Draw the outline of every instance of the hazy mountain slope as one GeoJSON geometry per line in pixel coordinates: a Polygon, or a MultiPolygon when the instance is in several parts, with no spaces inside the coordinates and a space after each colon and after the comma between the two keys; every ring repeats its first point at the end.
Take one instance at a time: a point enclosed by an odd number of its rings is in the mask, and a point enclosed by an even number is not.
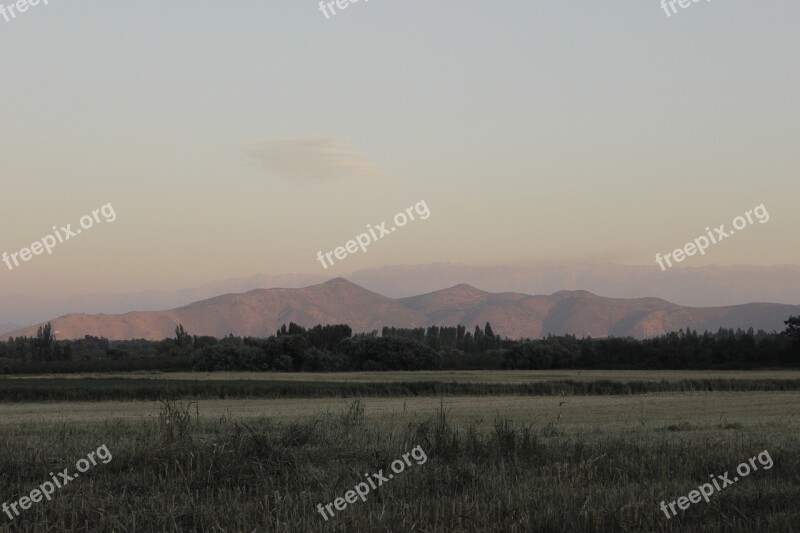
{"type": "MultiPolygon", "coordinates": [[[[491,322],[496,333],[513,338],[528,337],[534,338],[549,334],[574,334],[578,336],[626,336],[645,337],[685,328],[714,331],[721,327],[747,329],[782,330],[784,320],[791,315],[800,315],[800,306],[755,303],[737,306],[706,308],[682,307],[658,298],[618,299],[601,297],[586,291],[560,291],[549,296],[533,296],[517,293],[489,293],[464,284],[427,294],[395,300],[370,291],[341,278],[300,289],[262,289],[239,294],[228,294],[167,311],[135,312],[119,315],[70,314],[51,321],[59,338],[78,338],[89,335],[118,339],[140,338],[159,339],[172,336],[176,325],[181,322],[190,334],[221,336],[229,335],[270,336],[283,324],[294,322],[307,327],[318,324],[347,323],[357,332],[380,330],[383,326],[410,327],[466,325],[469,329],[491,322]]],[[[28,327],[9,335],[35,335],[36,327],[28,327]]]]}
{"type": "MultiPolygon", "coordinates": [[[[462,283],[491,292],[513,292],[527,294],[551,294],[561,290],[586,290],[599,295],[616,298],[637,298],[653,296],[681,305],[696,306],[722,306],[758,302],[800,304],[800,265],[758,266],[751,265],[729,266],[681,267],[662,272],[656,265],[639,266],[606,264],[600,265],[527,265],[479,266],[449,263],[434,263],[419,265],[390,266],[359,271],[347,276],[349,280],[367,289],[392,298],[403,298],[439,290],[462,283]]],[[[314,275],[258,275],[212,282],[195,288],[127,293],[78,295],[65,298],[42,298],[19,294],[0,294],[0,323],[31,324],[69,313],[125,313],[131,311],[167,310],[220,295],[269,288],[299,288],[326,281],[329,277],[321,273],[314,275]]]]}
{"type": "MultiPolygon", "coordinates": [[[[386,321],[405,327],[424,326],[428,318],[408,308],[396,301],[372,292],[340,278],[323,284],[299,289],[263,289],[240,294],[229,294],[197,302],[171,311],[133,312],[122,315],[101,315],[71,314],[51,321],[60,338],[80,338],[87,334],[115,339],[139,338],[160,339],[173,336],[175,326],[181,322],[190,334],[220,336],[233,335],[266,336],[272,334],[284,323],[295,322],[307,327],[322,323],[347,323],[357,331],[369,331],[380,328],[386,321]]],[[[35,334],[36,326],[13,332],[14,336],[35,334]]]]}
{"type": "Polygon", "coordinates": [[[800,305],[800,265],[777,265],[773,266],[743,265],[727,266],[713,265],[698,267],[683,266],[662,271],[655,263],[651,265],[598,264],[594,265],[509,265],[485,266],[448,263],[390,266],[359,271],[347,276],[353,282],[384,295],[399,298],[430,292],[462,283],[490,292],[514,292],[528,294],[550,294],[562,290],[585,290],[603,296],[618,298],[657,297],[684,306],[723,306],[757,302],[770,302],[800,305]]]}

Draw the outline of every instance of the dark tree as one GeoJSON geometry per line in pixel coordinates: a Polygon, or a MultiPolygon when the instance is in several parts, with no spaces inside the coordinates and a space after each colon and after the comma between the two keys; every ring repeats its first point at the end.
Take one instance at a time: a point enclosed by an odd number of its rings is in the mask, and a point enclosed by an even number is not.
{"type": "Polygon", "coordinates": [[[800,316],[790,316],[784,323],[787,327],[785,331],[781,333],[800,342],[800,316]]]}
{"type": "Polygon", "coordinates": [[[191,346],[193,340],[191,336],[187,334],[182,323],[175,327],[176,343],[179,348],[191,346]]]}
{"type": "Polygon", "coordinates": [[[46,361],[50,359],[53,353],[54,339],[51,323],[48,322],[45,326],[40,326],[37,330],[36,338],[34,341],[34,355],[37,360],[42,361],[46,361]]]}

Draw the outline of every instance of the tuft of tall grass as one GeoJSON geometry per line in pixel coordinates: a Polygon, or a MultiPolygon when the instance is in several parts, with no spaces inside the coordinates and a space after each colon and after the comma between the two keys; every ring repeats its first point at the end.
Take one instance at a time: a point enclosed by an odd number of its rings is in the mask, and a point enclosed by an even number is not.
{"type": "Polygon", "coordinates": [[[410,421],[365,424],[363,404],[356,399],[338,413],[324,413],[283,424],[264,417],[243,423],[230,416],[217,420],[198,419],[195,405],[166,402],[157,418],[135,422],[6,426],[0,437],[0,501],[14,501],[48,478],[47,473],[70,465],[103,442],[114,452],[114,462],[99,466],[57,493],[53,501],[37,503],[12,522],[0,515],[0,531],[293,531],[428,531],[432,532],[517,531],[672,531],[707,532],[800,530],[800,482],[796,473],[800,464],[800,442],[792,431],[776,426],[729,428],[718,426],[664,428],[656,422],[622,432],[595,427],[567,434],[553,427],[511,423],[500,414],[487,426],[479,421],[456,426],[444,401],[434,416],[410,421]],[[714,496],[710,504],[696,504],[669,521],[658,508],[658,502],[683,496],[713,475],[728,471],[764,449],[769,449],[775,465],[770,471],[758,471],[714,496]],[[419,444],[429,460],[412,466],[325,523],[315,505],[332,501],[363,480],[365,473],[388,472],[390,463],[419,444]]]}

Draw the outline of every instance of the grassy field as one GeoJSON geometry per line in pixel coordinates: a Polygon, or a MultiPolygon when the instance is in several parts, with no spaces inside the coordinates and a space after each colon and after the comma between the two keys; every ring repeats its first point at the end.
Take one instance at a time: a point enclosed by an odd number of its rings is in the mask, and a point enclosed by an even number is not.
{"type": "MultiPolygon", "coordinates": [[[[741,390],[734,392],[700,390],[629,394],[603,394],[396,396],[202,399],[195,401],[0,402],[0,502],[14,502],[51,477],[47,473],[75,467],[75,462],[104,443],[114,456],[55,493],[53,500],[36,503],[13,520],[0,513],[0,531],[464,531],[691,531],[800,531],[800,477],[800,392],[741,390]],[[684,497],[714,476],[728,472],[767,449],[775,466],[760,469],[668,520],[658,505],[684,497]],[[389,472],[391,462],[419,445],[427,456],[425,464],[416,464],[326,521],[316,509],[343,496],[370,473],[389,472]]],[[[445,380],[467,386],[494,386],[561,385],[565,377],[591,389],[598,383],[657,385],[661,383],[795,383],[796,373],[600,373],[590,379],[570,373],[515,373],[502,383],[503,373],[442,373],[445,380]]],[[[122,385],[148,380],[154,388],[187,379],[173,375],[144,377],[138,374],[99,382],[122,385]]],[[[318,384],[322,387],[381,386],[386,372],[318,384]]],[[[67,378],[0,381],[0,393],[11,386],[66,387],[67,378]]],[[[255,381],[240,374],[213,374],[198,384],[243,383],[255,381]]],[[[263,378],[264,385],[294,383],[303,387],[316,375],[302,374],[304,380],[263,378]]],[[[396,383],[414,383],[413,373],[391,373],[396,383]]],[[[85,377],[68,381],[79,388],[99,381],[85,377]]]]}
{"type": "Polygon", "coordinates": [[[170,372],[90,373],[47,375],[12,375],[1,379],[84,379],[88,378],[105,379],[132,379],[223,381],[254,381],[361,383],[408,382],[480,383],[513,384],[552,381],[599,381],[606,380],[626,382],[637,381],[677,381],[719,379],[724,380],[800,380],[800,370],[781,370],[720,371],[716,370],[519,370],[445,371],[403,371],[312,373],[296,372],[170,372]]]}
{"type": "MultiPolygon", "coordinates": [[[[294,412],[295,422],[254,418],[192,419],[193,410],[163,409],[160,416],[138,421],[107,420],[86,424],[60,422],[5,424],[0,439],[0,493],[11,502],[49,478],[45,473],[67,467],[104,443],[114,456],[56,494],[53,501],[36,504],[13,522],[0,522],[3,531],[42,531],[56,525],[70,531],[672,531],[792,531],[800,524],[796,502],[800,492],[796,473],[800,460],[794,404],[776,413],[782,397],[762,403],[762,414],[771,413],[772,420],[761,421],[757,407],[735,421],[715,420],[710,408],[703,415],[661,420],[666,404],[640,420],[608,425],[615,415],[634,416],[637,406],[577,406],[581,424],[523,422],[526,409],[518,407],[516,424],[496,418],[473,423],[467,420],[488,415],[472,402],[446,406],[443,412],[400,420],[390,416],[364,416],[358,406],[303,417],[294,412]],[[767,449],[775,467],[756,472],[669,520],[658,509],[658,502],[674,500],[703,484],[710,474],[722,474],[767,449]],[[413,466],[325,523],[315,505],[330,503],[360,482],[364,473],[388,472],[389,463],[418,445],[426,452],[427,463],[413,466]],[[447,414],[459,409],[460,421],[447,414]]],[[[688,408],[693,398],[680,398],[679,407],[688,408]]],[[[746,398],[744,403],[756,403],[760,398],[746,398]]],[[[726,399],[705,398],[711,404],[726,399]]],[[[616,398],[581,398],[610,401],[616,398]]]]}
{"type": "Polygon", "coordinates": [[[143,379],[131,376],[127,378],[70,378],[14,379],[0,380],[0,402],[30,402],[53,401],[71,402],[92,401],[128,401],[185,399],[318,398],[446,396],[485,396],[508,395],[539,396],[610,395],[636,395],[667,392],[715,391],[719,392],[800,391],[800,379],[722,379],[718,378],[673,380],[545,380],[511,383],[450,382],[430,381],[343,382],[313,381],[313,376],[307,376],[306,381],[238,380],[143,379]]]}
{"type": "MultiPolygon", "coordinates": [[[[444,405],[449,410],[451,420],[460,425],[480,420],[488,421],[500,416],[518,423],[533,423],[539,426],[558,424],[561,429],[582,428],[593,426],[651,427],[685,423],[704,427],[734,423],[750,426],[767,423],[800,429],[800,394],[780,392],[724,393],[699,392],[678,394],[667,393],[635,396],[522,397],[518,396],[456,397],[363,398],[365,420],[371,423],[392,423],[403,425],[431,416],[444,405]]],[[[13,403],[0,404],[0,427],[58,422],[81,423],[98,423],[108,420],[151,420],[157,418],[161,403],[156,401],[143,402],[13,403]]],[[[267,418],[281,422],[310,418],[319,413],[340,411],[353,400],[338,398],[321,399],[233,400],[200,400],[192,403],[192,409],[202,420],[211,421],[224,417],[245,420],[256,418],[267,418]]]]}

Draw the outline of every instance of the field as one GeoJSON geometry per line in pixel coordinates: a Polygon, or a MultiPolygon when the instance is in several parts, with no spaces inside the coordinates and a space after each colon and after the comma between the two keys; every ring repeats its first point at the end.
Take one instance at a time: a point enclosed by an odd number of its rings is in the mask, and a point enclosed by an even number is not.
{"type": "Polygon", "coordinates": [[[554,372],[501,372],[286,374],[59,376],[0,380],[0,396],[24,387],[51,391],[49,399],[0,401],[0,502],[15,502],[65,468],[75,471],[76,461],[104,444],[113,456],[55,493],[52,500],[35,503],[13,520],[0,513],[0,531],[683,531],[790,531],[800,529],[800,479],[797,474],[800,464],[798,372],[656,372],[562,371],[554,372]],[[731,485],[668,519],[658,505],[678,500],[718,475],[738,476],[736,466],[766,451],[773,466],[753,460],[757,468],[731,485]],[[326,519],[316,509],[342,497],[370,474],[391,472],[389,464],[414,449],[425,452],[425,461],[410,459],[404,471],[360,499],[326,519]],[[59,401],[77,390],[105,390],[115,384],[123,390],[145,390],[156,397],[138,400],[131,394],[111,402],[100,393],[91,401],[59,401]],[[219,398],[220,389],[204,388],[205,393],[181,400],[179,382],[242,388],[242,394],[219,398]],[[262,397],[252,382],[284,386],[294,383],[297,397],[262,397]],[[390,380],[402,394],[347,394],[361,387],[383,387],[390,380]],[[416,396],[408,392],[415,386],[450,384],[451,392],[437,395],[435,386],[416,396]],[[457,394],[461,387],[479,387],[481,394],[457,394]],[[302,397],[316,381],[323,393],[302,397]],[[546,388],[533,395],[524,392],[532,383],[546,388]]]}
{"type": "Polygon", "coordinates": [[[800,371],[685,372],[621,371],[617,374],[607,371],[538,372],[534,371],[473,371],[469,372],[385,372],[329,374],[237,373],[120,374],[104,375],[29,376],[0,378],[0,402],[83,401],[131,401],[177,399],[241,399],[320,398],[448,396],[487,396],[510,395],[536,396],[607,395],[634,395],[671,392],[745,392],[800,391],[800,371]]]}
{"type": "Polygon", "coordinates": [[[476,371],[417,371],[413,372],[397,371],[363,372],[323,372],[310,374],[306,372],[184,372],[164,373],[160,372],[96,373],[53,375],[28,375],[10,376],[5,379],[31,379],[54,378],[83,380],[88,378],[119,379],[199,380],[204,381],[282,381],[305,382],[311,380],[316,382],[354,383],[417,382],[495,383],[506,384],[572,380],[577,381],[594,381],[611,380],[624,382],[631,381],[675,381],[715,379],[720,380],[800,380],[800,370],[761,370],[731,371],[680,370],[480,370],[476,371]]]}

